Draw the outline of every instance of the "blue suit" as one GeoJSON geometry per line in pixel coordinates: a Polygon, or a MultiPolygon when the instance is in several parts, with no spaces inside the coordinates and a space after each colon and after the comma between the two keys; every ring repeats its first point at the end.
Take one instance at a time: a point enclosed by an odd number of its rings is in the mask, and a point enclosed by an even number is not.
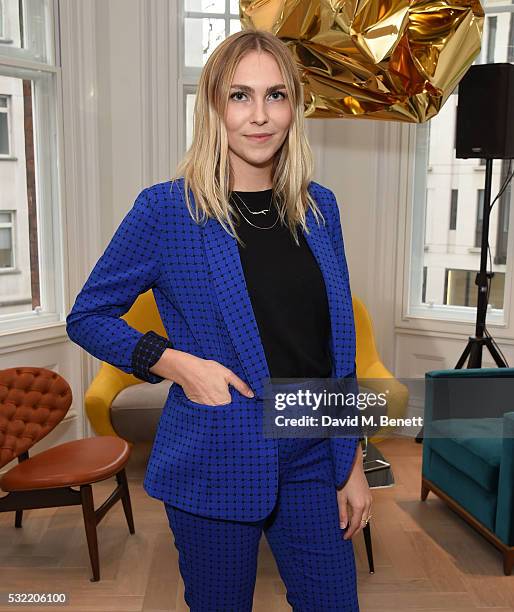
{"type": "MultiPolygon", "coordinates": [[[[230,386],[231,404],[216,406],[199,404],[188,399],[178,383],[171,386],[159,423],[144,481],[144,487],[148,494],[184,511],[207,517],[240,521],[259,521],[271,512],[277,500],[279,477],[279,440],[262,437],[263,381],[270,376],[239,257],[237,243],[213,218],[204,225],[196,225],[187,210],[182,179],[156,184],[141,192],[92,271],[67,318],[67,331],[71,339],[96,357],[128,373],[136,373],[133,355],[146,353],[148,336],[129,326],[120,316],[127,312],[139,294],[152,288],[164,327],[174,347],[202,358],[216,360],[232,370],[251,387],[256,396],[249,398],[230,386]]],[[[349,280],[337,203],[332,191],[312,181],[308,187],[326,220],[318,225],[310,209],[307,214],[308,233],[303,233],[322,271],[328,298],[331,326],[330,347],[334,377],[355,377],[355,332],[349,280]]],[[[328,439],[334,484],[340,485],[346,480],[353,462],[358,441],[357,437],[337,438],[328,439]]],[[[144,379],[155,384],[163,379],[147,371],[144,379]]]]}

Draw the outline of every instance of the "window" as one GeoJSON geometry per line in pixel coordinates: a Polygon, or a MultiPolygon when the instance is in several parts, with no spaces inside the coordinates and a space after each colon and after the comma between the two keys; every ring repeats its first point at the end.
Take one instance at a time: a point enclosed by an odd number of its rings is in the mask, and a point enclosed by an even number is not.
{"type": "MultiPolygon", "coordinates": [[[[496,228],[496,242],[494,256],[494,264],[505,266],[507,258],[508,234],[508,230],[510,214],[509,215],[512,196],[511,192],[512,186],[510,181],[505,190],[501,195],[495,204],[497,211],[498,218],[496,228]]],[[[501,168],[500,184],[503,185],[512,171],[512,160],[500,160],[501,168]]]]}
{"type": "Polygon", "coordinates": [[[3,0],[0,0],[0,39],[6,38],[5,37],[5,18],[4,13],[3,0]]]}
{"type": "Polygon", "coordinates": [[[445,272],[445,280],[444,303],[454,305],[469,306],[474,303],[471,294],[472,289],[474,286],[474,278],[477,273],[469,270],[457,270],[447,269],[445,272]]]}
{"type": "Polygon", "coordinates": [[[426,301],[426,293],[427,273],[427,268],[425,265],[423,268],[423,275],[422,294],[422,302],[425,303],[426,301]]]}
{"type": "MultiPolygon", "coordinates": [[[[496,251],[494,257],[494,264],[505,265],[507,256],[508,230],[510,214],[511,190],[511,181],[495,206],[499,205],[498,213],[498,217],[496,243],[496,251]]],[[[509,173],[510,165],[506,163],[506,160],[502,160],[502,173],[501,184],[503,184],[506,178],[509,173]]]]}
{"type": "Polygon", "coordinates": [[[196,87],[201,70],[212,52],[227,36],[241,30],[239,14],[239,0],[182,0],[183,22],[181,47],[182,51],[181,72],[178,82],[182,92],[182,104],[184,121],[182,143],[182,152],[188,149],[191,143],[193,132],[193,115],[196,87]]]}
{"type": "MultiPolygon", "coordinates": [[[[478,298],[478,287],[475,282],[477,271],[471,270],[447,269],[445,273],[444,304],[458,306],[476,306],[478,298]]],[[[492,308],[503,309],[503,303],[505,274],[496,272],[491,280],[491,285],[489,299],[489,303],[492,308]]]]}
{"type": "Polygon", "coordinates": [[[486,63],[494,63],[495,59],[494,59],[496,43],[497,20],[497,16],[489,16],[486,21],[487,35],[487,52],[486,63]]]}
{"type": "Polygon", "coordinates": [[[450,221],[449,230],[456,230],[457,218],[458,189],[452,189],[451,192],[450,215],[450,221]]]}
{"type": "Polygon", "coordinates": [[[509,19],[509,28],[507,44],[507,56],[506,61],[510,63],[514,63],[514,19],[509,19]]]}
{"type": "Polygon", "coordinates": [[[195,98],[194,87],[190,86],[184,88],[185,103],[186,115],[186,151],[190,147],[192,143],[193,133],[193,118],[195,98]]]}
{"type": "Polygon", "coordinates": [[[476,205],[475,226],[475,232],[474,247],[481,247],[482,237],[483,211],[484,203],[484,189],[477,189],[476,205]]]}
{"type": "Polygon", "coordinates": [[[8,96],[0,95],[0,156],[9,156],[10,152],[9,121],[9,100],[8,96]]]}
{"type": "Polygon", "coordinates": [[[54,0],[1,0],[3,27],[9,26],[9,41],[4,36],[0,41],[0,296],[0,331],[13,331],[63,320],[62,245],[60,238],[60,207],[58,182],[57,178],[59,161],[57,109],[57,80],[60,68],[55,64],[54,35],[54,0]]]}
{"type": "Polygon", "coordinates": [[[54,54],[53,37],[54,23],[53,19],[55,0],[0,0],[0,27],[4,29],[0,34],[0,55],[7,56],[49,64],[53,63],[54,54]]]}
{"type": "Polygon", "coordinates": [[[6,269],[14,267],[13,226],[13,211],[0,212],[0,269],[6,269]]]}
{"type": "MultiPolygon", "coordinates": [[[[473,321],[476,317],[476,288],[473,277],[479,269],[485,180],[485,159],[459,159],[455,157],[454,140],[456,127],[457,87],[450,95],[438,114],[427,123],[410,126],[413,146],[415,150],[411,202],[412,210],[409,297],[409,316],[435,319],[473,321]],[[424,303],[422,286],[425,276],[430,280],[428,302],[424,303]],[[421,231],[424,218],[429,222],[429,232],[421,231]],[[471,283],[468,291],[465,284],[468,272],[471,283]]],[[[508,188],[495,204],[490,215],[489,240],[492,258],[488,258],[488,271],[494,272],[494,310],[487,316],[492,322],[503,323],[503,292],[506,267],[511,264],[507,257],[509,211],[512,204],[512,189],[508,188]]],[[[486,15],[481,52],[475,60],[475,64],[494,62],[514,62],[514,4],[507,0],[482,2],[486,15]]],[[[491,201],[495,198],[508,171],[509,160],[493,160],[491,201]]]]}

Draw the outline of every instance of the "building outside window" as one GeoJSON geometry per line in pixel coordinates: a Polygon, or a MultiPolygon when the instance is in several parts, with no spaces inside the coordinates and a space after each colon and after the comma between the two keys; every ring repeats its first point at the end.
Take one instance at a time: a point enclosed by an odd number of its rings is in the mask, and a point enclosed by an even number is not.
{"type": "Polygon", "coordinates": [[[6,37],[5,34],[5,21],[3,5],[3,0],[0,0],[0,39],[4,39],[6,37]]]}
{"type": "MultiPolygon", "coordinates": [[[[410,277],[409,314],[428,319],[475,321],[478,290],[473,278],[480,267],[480,260],[485,174],[485,159],[457,159],[455,155],[456,110],[458,97],[458,86],[448,98],[439,113],[427,123],[411,126],[415,132],[415,164],[411,204],[413,221],[410,277]],[[415,227],[425,219],[428,227],[415,227]]],[[[490,210],[489,242],[492,258],[488,260],[488,271],[495,272],[490,291],[491,314],[499,322],[503,322],[503,311],[505,278],[512,264],[507,258],[509,220],[512,192],[510,185],[490,210]]],[[[474,64],[514,62],[514,4],[504,0],[496,1],[486,0],[482,4],[486,13],[481,51],[474,64]]],[[[500,187],[508,173],[510,160],[493,160],[491,203],[499,191],[500,187]]]]}
{"type": "Polygon", "coordinates": [[[487,16],[487,52],[486,63],[494,63],[495,59],[494,59],[496,44],[497,20],[498,19],[496,15],[492,16],[487,16]]]}
{"type": "MultiPolygon", "coordinates": [[[[476,304],[476,289],[477,285],[475,284],[477,272],[473,270],[446,269],[445,272],[444,303],[448,305],[459,306],[471,306],[476,304]]],[[[503,298],[505,278],[505,273],[495,273],[491,283],[491,288],[489,298],[489,302],[492,308],[503,308],[503,298]]]]}
{"type": "Polygon", "coordinates": [[[5,95],[0,95],[0,157],[10,156],[10,142],[9,129],[10,125],[9,116],[9,97],[5,95]]]}
{"type": "Polygon", "coordinates": [[[458,189],[451,189],[450,215],[450,219],[449,230],[456,230],[457,218],[458,194],[458,189]]]}
{"type": "Polygon", "coordinates": [[[55,0],[0,0],[0,296],[0,331],[13,331],[63,320],[64,300],[62,249],[60,226],[58,175],[59,159],[57,136],[57,79],[60,68],[56,65],[54,21],[57,4],[55,0]]]}
{"type": "Polygon", "coordinates": [[[13,229],[14,225],[13,221],[14,213],[13,211],[0,211],[0,269],[4,269],[14,268],[14,234],[13,229]]]}
{"type": "Polygon", "coordinates": [[[475,227],[475,235],[474,246],[478,248],[481,246],[482,238],[483,211],[484,203],[484,189],[478,189],[477,192],[476,204],[475,227]]]}

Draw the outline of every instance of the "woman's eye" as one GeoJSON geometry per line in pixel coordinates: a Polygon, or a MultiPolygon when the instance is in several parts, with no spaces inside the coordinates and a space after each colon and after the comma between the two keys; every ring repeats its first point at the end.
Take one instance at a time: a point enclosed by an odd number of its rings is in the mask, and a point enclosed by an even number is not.
{"type": "MultiPolygon", "coordinates": [[[[236,98],[236,96],[246,96],[246,93],[241,91],[237,91],[230,95],[230,99],[235,99],[239,100],[242,98],[236,98]]],[[[285,93],[279,91],[275,91],[270,94],[270,96],[273,96],[278,94],[283,99],[287,98],[286,97],[285,93]]]]}

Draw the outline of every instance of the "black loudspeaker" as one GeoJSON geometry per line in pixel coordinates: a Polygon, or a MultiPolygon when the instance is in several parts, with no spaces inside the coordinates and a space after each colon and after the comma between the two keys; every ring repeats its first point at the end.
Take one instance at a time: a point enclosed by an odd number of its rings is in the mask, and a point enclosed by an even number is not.
{"type": "Polygon", "coordinates": [[[456,158],[510,159],[514,157],[514,64],[506,63],[496,63],[494,64],[472,65],[458,84],[458,99],[456,129],[456,158]]]}

